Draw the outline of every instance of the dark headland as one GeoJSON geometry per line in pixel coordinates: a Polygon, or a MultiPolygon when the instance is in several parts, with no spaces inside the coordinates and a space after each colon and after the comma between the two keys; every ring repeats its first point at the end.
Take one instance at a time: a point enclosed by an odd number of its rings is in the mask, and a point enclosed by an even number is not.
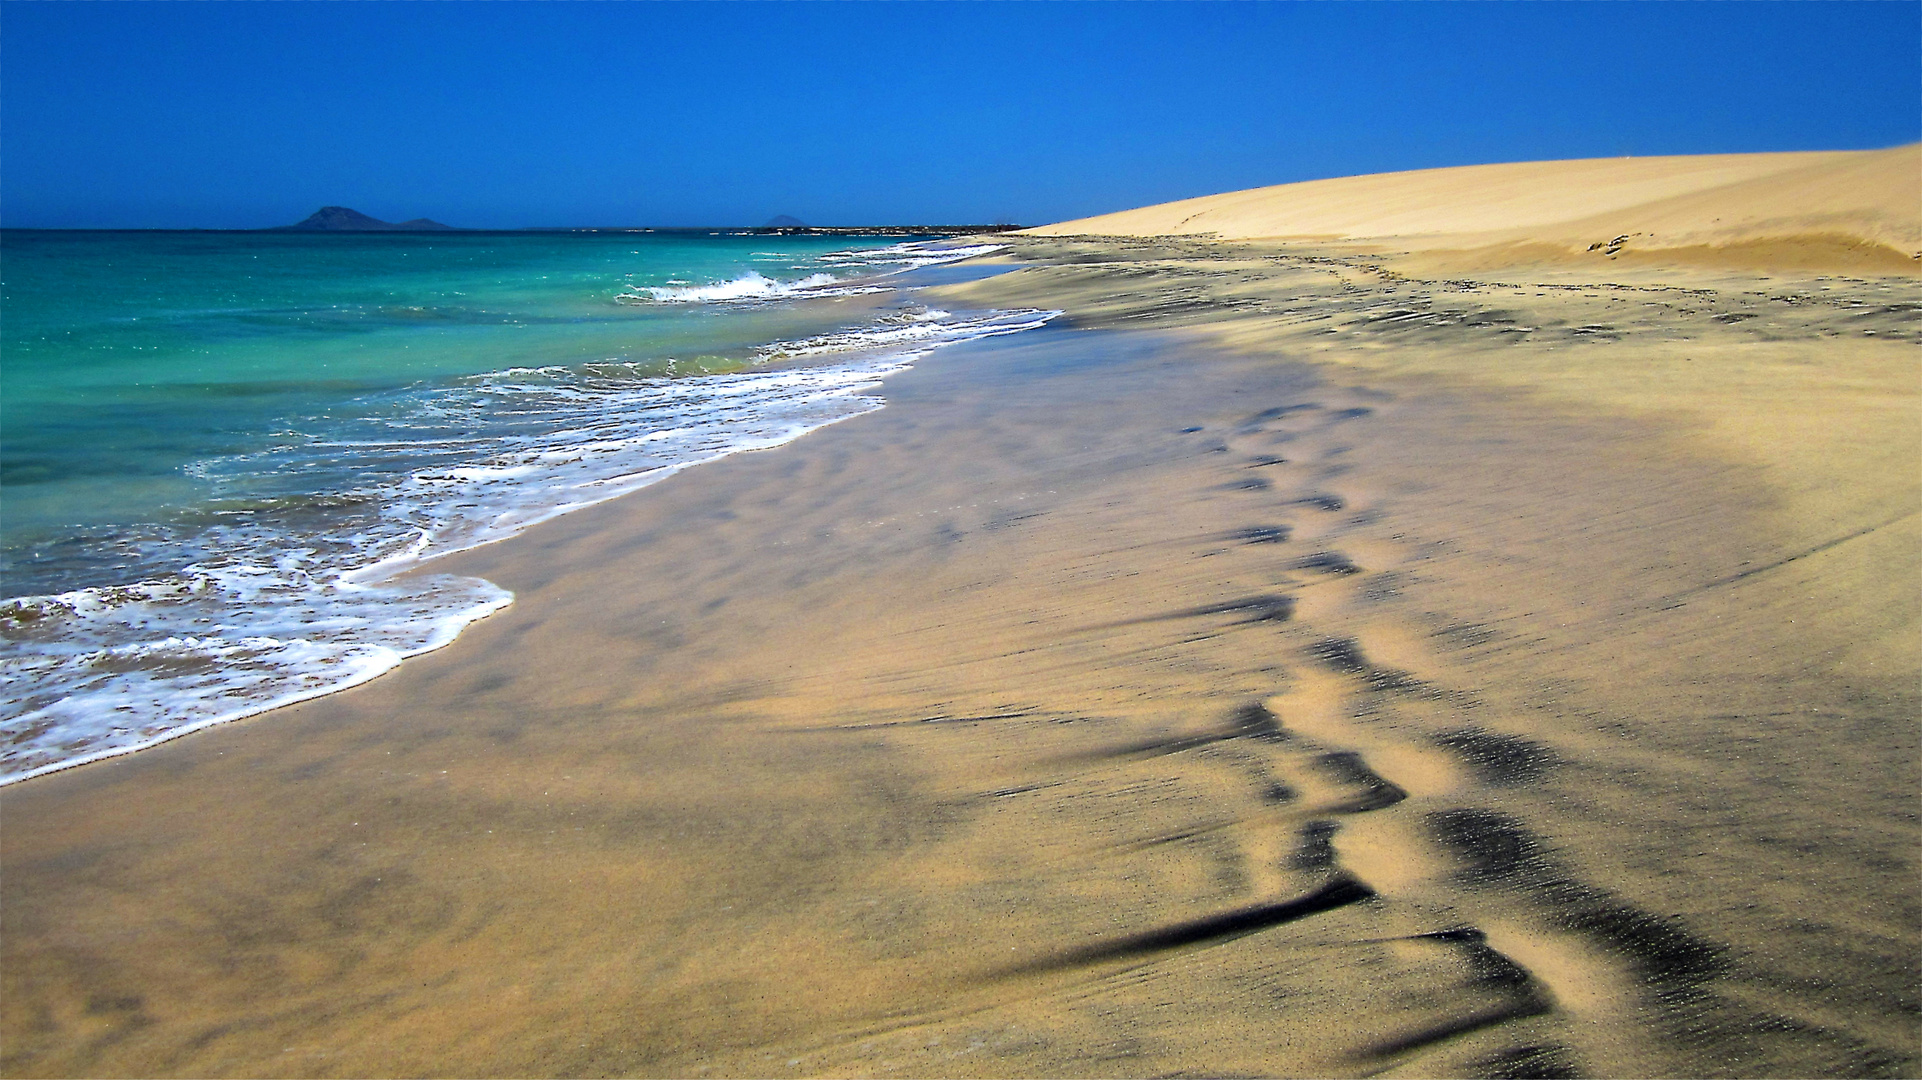
{"type": "Polygon", "coordinates": [[[299,223],[277,227],[267,231],[455,231],[453,227],[424,218],[418,218],[398,223],[392,223],[380,220],[346,207],[329,206],[321,208],[299,223]]]}

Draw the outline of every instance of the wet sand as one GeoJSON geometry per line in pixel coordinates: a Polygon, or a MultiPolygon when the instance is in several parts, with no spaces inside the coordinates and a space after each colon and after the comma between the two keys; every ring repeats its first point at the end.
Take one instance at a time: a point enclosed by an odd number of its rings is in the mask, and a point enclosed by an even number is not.
{"type": "Polygon", "coordinates": [[[886,384],[889,406],[769,452],[739,455],[446,563],[514,590],[518,601],[444,649],[345,693],[0,792],[0,1066],[10,1075],[1912,1075],[1922,1065],[1918,791],[1918,310],[1916,280],[1623,266],[1423,275],[1410,263],[1305,242],[1016,238],[1020,271],[948,290],[945,303],[1047,303],[1070,313],[1049,329],[942,350],[886,384]]]}

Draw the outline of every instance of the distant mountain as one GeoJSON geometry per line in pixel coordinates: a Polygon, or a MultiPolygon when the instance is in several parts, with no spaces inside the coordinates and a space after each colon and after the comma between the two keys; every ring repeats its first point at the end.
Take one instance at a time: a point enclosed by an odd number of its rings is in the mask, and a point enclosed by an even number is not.
{"type": "Polygon", "coordinates": [[[452,227],[423,218],[419,218],[399,223],[385,222],[346,207],[328,206],[320,209],[300,223],[278,227],[269,231],[431,231],[452,230],[452,227]]]}
{"type": "Polygon", "coordinates": [[[806,223],[794,217],[786,215],[779,215],[768,222],[763,228],[807,228],[806,223]]]}

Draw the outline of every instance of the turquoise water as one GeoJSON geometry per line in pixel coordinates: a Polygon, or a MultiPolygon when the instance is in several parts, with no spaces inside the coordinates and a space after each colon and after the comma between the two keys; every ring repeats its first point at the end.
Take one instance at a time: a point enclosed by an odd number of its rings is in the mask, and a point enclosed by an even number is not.
{"type": "Polygon", "coordinates": [[[1027,327],[1046,314],[931,311],[914,300],[914,271],[978,251],[958,242],[660,234],[293,234],[8,232],[0,235],[0,576],[8,601],[0,617],[0,783],[359,682],[439,644],[512,598],[487,582],[399,572],[738,449],[772,445],[876,406],[875,380],[942,343],[1027,327]]]}
{"type": "Polygon", "coordinates": [[[57,538],[74,525],[145,522],[208,498],[212,486],[185,466],[266,446],[276,421],[368,407],[386,392],[516,367],[618,363],[649,373],[720,368],[752,358],[755,345],[832,327],[840,314],[796,306],[717,310],[715,305],[618,303],[639,288],[736,281],[749,272],[793,281],[826,271],[822,256],[851,248],[841,240],[799,239],[773,247],[760,238],[617,236],[420,236],[148,233],[9,233],[0,249],[5,364],[0,369],[0,482],[7,495],[0,533],[10,559],[6,572],[36,583],[35,563],[23,544],[57,538]]]}

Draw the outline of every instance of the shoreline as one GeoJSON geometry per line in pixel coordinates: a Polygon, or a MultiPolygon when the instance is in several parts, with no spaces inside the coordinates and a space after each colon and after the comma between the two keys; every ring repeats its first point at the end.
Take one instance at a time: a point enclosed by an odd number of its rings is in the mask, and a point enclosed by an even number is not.
{"type": "MultiPolygon", "coordinates": [[[[1,787],[147,749],[180,737],[364,684],[404,661],[445,646],[465,627],[500,610],[512,598],[484,580],[437,579],[438,559],[653,484],[692,464],[789,441],[805,431],[881,405],[870,392],[882,376],[944,344],[1021,329],[1022,312],[964,312],[904,324],[895,304],[858,303],[839,313],[846,326],[761,346],[778,360],[638,391],[602,394],[601,415],[579,417],[600,441],[535,456],[524,446],[453,472],[477,474],[457,492],[404,490],[421,472],[388,481],[384,498],[411,497],[426,508],[411,521],[381,520],[354,538],[365,551],[276,576],[182,541],[168,572],[150,565],[143,580],[98,583],[6,598],[0,605],[15,631],[17,732],[9,747],[1,787]],[[291,627],[246,609],[246,593],[279,587],[284,605],[308,604],[307,621],[291,627]],[[531,473],[514,492],[478,474],[531,473]],[[143,649],[160,656],[151,679],[140,658],[143,649]],[[191,669],[194,661],[220,669],[213,680],[191,669]],[[166,667],[170,650],[185,674],[171,679],[166,667]],[[116,624],[116,608],[132,610],[132,627],[116,624]],[[132,713],[142,720],[112,729],[106,723],[132,713]],[[118,680],[98,675],[117,663],[127,670],[118,680]],[[616,409],[624,410],[624,426],[608,427],[616,409]],[[624,452],[609,440],[625,432],[624,452]],[[702,397],[727,399],[704,407],[702,397]]],[[[312,530],[264,537],[266,563],[281,548],[338,539],[312,530]]],[[[901,257],[934,265],[963,255],[922,247],[901,257]]],[[[892,285],[861,284],[860,292],[894,292],[892,285]]]]}
{"type": "Polygon", "coordinates": [[[1427,282],[1298,245],[1014,240],[1032,268],[941,291],[984,308],[1026,296],[1069,311],[1058,326],[946,348],[886,382],[887,405],[765,453],[737,455],[446,561],[518,595],[518,603],[376,682],[116,761],[4,790],[6,1070],[12,1074],[843,1074],[1452,1073],[1901,1072],[1919,1059],[1900,960],[1918,943],[1902,885],[1913,876],[1913,599],[1873,585],[1913,562],[1915,408],[1906,281],[1879,310],[1774,302],[1782,283],[1654,270],[1657,280],[1557,291],[1542,274],[1427,282]],[[1830,329],[1867,317],[1880,342],[1839,347],[1830,329]],[[1819,345],[1830,365],[1814,371],[1793,352],[1819,345]]]}

